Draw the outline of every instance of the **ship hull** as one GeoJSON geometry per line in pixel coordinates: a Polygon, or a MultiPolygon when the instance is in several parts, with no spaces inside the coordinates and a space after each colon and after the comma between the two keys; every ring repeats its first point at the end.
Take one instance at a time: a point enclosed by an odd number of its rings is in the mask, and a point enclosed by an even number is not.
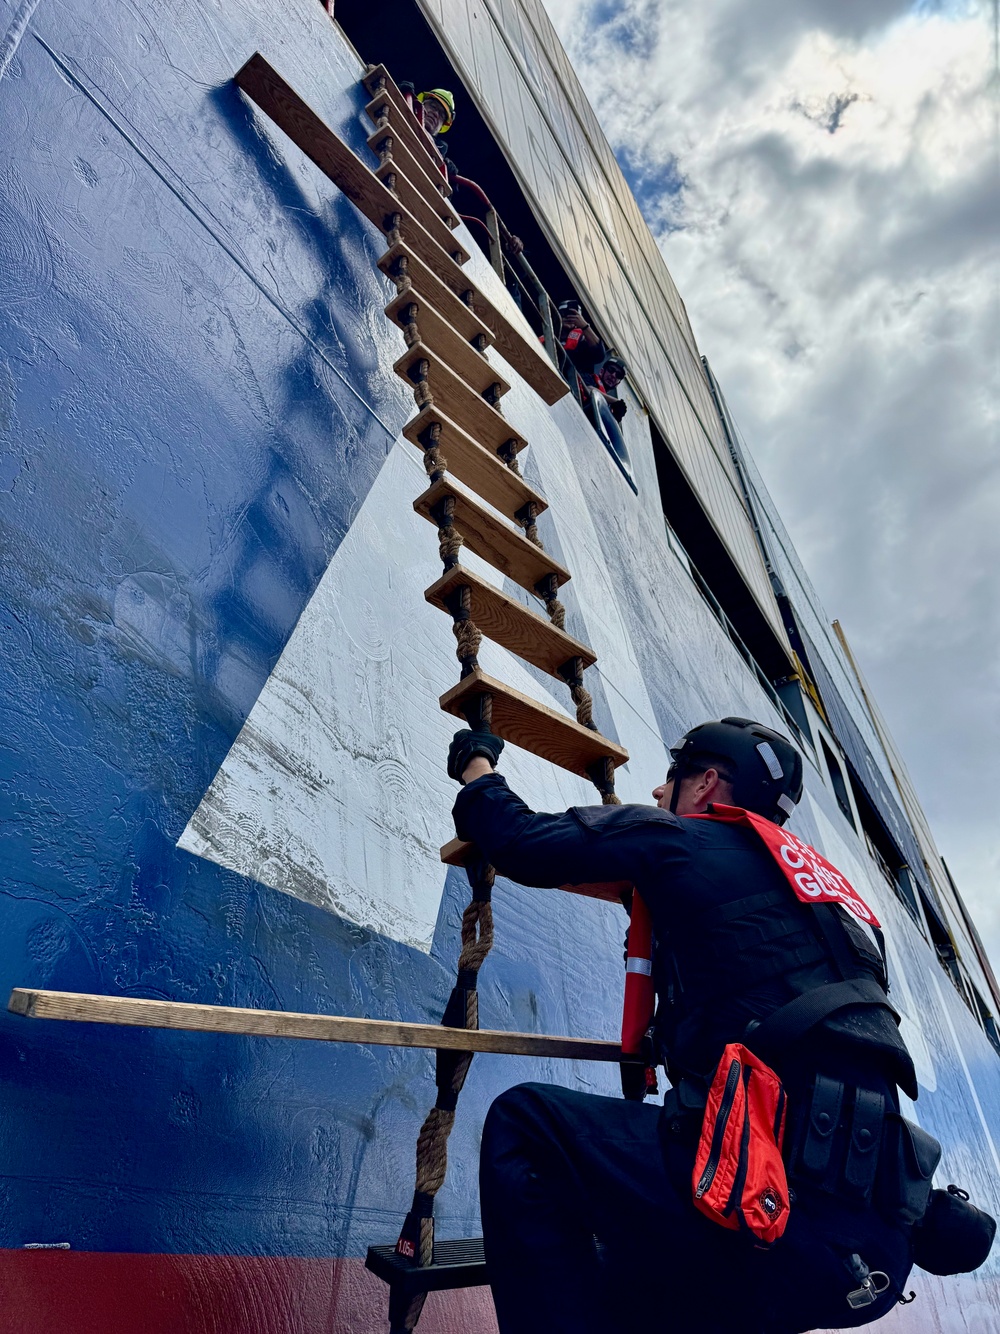
{"type": "MultiPolygon", "coordinates": [[[[369,129],[358,59],[318,3],[176,3],[166,15],[100,0],[88,7],[8,6],[0,55],[0,274],[0,510],[5,536],[3,649],[12,727],[0,759],[5,815],[0,994],[15,986],[436,1023],[453,981],[466,876],[439,863],[455,791],[442,769],[452,725],[436,702],[457,676],[450,625],[422,596],[440,573],[434,531],[411,507],[426,482],[416,449],[400,434],[413,400],[390,370],[404,344],[380,313],[392,290],[375,266],[384,238],[234,86],[231,75],[260,48],[360,157],[369,129]]],[[[431,1053],[34,1021],[6,1013],[0,1021],[0,1277],[5,1332],[77,1334],[285,1334],[326,1329],[362,1334],[384,1328],[386,1292],[362,1267],[367,1245],[394,1240],[412,1193],[416,1134],[434,1095],[431,1053]]],[[[507,411],[529,443],[524,472],[552,503],[539,525],[550,551],[572,568],[567,627],[599,652],[594,717],[633,757],[618,783],[625,800],[645,800],[682,728],[718,712],[782,721],[666,536],[649,432],[638,401],[625,421],[636,494],[571,399],[549,408],[492,352],[511,389],[507,411]]],[[[497,946],[481,975],[482,1026],[613,1039],[622,991],[619,908],[497,882],[497,946]]],[[[858,862],[864,892],[890,928],[901,1007],[919,1051],[920,1119],[953,1150],[952,1170],[987,1203],[994,1193],[1000,1081],[995,1054],[901,905],[858,862]]],[[[613,1094],[617,1072],[585,1063],[477,1057],[463,1096],[437,1215],[444,1237],[476,1234],[478,1142],[490,1100],[525,1078],[613,1094]]],[[[1000,1312],[993,1270],[949,1288],[925,1278],[907,1330],[959,1330],[957,1309],[1000,1312]]],[[[811,770],[795,829],[837,863],[861,856],[826,784],[811,770]]],[[[510,748],[504,769],[539,809],[593,802],[590,785],[510,748]]],[[[430,1334],[495,1328],[487,1291],[431,1297],[420,1328],[430,1334]]],[[[569,694],[501,649],[483,649],[486,669],[565,712],[569,694]]],[[[470,238],[474,281],[518,312],[470,238]]]]}

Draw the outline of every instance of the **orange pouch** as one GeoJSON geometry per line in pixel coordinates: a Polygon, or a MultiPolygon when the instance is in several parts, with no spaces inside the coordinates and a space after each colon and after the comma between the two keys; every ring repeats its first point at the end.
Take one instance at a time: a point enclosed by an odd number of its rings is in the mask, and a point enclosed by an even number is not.
{"type": "Polygon", "coordinates": [[[709,1091],[692,1176],[693,1203],[699,1211],[725,1228],[751,1232],[759,1245],[768,1246],[782,1236],[788,1220],[789,1197],[782,1147],[785,1127],[786,1095],[777,1074],[741,1044],[728,1044],[725,1049],[709,1091]]]}

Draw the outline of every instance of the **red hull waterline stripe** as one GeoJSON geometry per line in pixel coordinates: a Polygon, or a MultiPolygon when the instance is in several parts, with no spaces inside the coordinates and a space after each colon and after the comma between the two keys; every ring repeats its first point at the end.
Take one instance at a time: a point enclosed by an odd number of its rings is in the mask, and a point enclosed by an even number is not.
{"type": "MultiPolygon", "coordinates": [[[[364,1268],[364,1260],[200,1255],[99,1253],[59,1250],[0,1250],[0,1290],[3,1294],[3,1334],[319,1334],[385,1334],[387,1327],[387,1288],[364,1268]]],[[[421,1322],[421,1334],[496,1334],[497,1328],[489,1289],[479,1288],[429,1294],[421,1322]]]]}

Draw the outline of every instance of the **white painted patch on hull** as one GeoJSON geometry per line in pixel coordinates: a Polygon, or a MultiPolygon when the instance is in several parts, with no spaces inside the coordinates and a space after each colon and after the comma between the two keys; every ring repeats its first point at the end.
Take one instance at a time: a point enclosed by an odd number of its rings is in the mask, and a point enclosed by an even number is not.
{"type": "MultiPolygon", "coordinates": [[[[440,575],[433,529],[410,508],[426,480],[412,445],[398,441],[301,618],[219,772],[177,843],[181,848],[413,946],[429,950],[445,878],[438,847],[452,835],[451,809],[456,789],[444,772],[444,757],[455,721],[438,709],[437,698],[458,675],[448,619],[425,602],[422,591],[440,575]]],[[[503,767],[513,782],[567,804],[593,801],[591,786],[510,747],[503,767]]],[[[481,658],[484,669],[565,714],[567,702],[545,691],[506,650],[484,643],[481,658]]],[[[465,552],[464,561],[499,584],[501,576],[465,552]]]]}

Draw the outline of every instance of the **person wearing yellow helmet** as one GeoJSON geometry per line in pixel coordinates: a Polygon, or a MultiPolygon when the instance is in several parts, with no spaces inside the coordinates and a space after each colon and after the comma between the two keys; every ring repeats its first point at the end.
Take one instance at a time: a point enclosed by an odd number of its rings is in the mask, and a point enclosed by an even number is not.
{"type": "Polygon", "coordinates": [[[432,137],[447,132],[452,126],[455,116],[455,106],[453,94],[449,90],[438,88],[418,93],[417,98],[422,108],[423,126],[432,137]]]}
{"type": "MultiPolygon", "coordinates": [[[[475,182],[459,174],[455,165],[447,156],[447,146],[437,137],[449,131],[455,120],[455,100],[451,90],[435,88],[415,94],[420,107],[419,119],[423,127],[444,159],[448,178],[453,190],[451,201],[458,214],[471,228],[480,246],[489,255],[490,233],[485,221],[487,213],[494,208],[484,190],[475,182]]],[[[515,257],[524,251],[523,241],[509,231],[498,215],[497,222],[504,250],[510,255],[515,257]]]]}

